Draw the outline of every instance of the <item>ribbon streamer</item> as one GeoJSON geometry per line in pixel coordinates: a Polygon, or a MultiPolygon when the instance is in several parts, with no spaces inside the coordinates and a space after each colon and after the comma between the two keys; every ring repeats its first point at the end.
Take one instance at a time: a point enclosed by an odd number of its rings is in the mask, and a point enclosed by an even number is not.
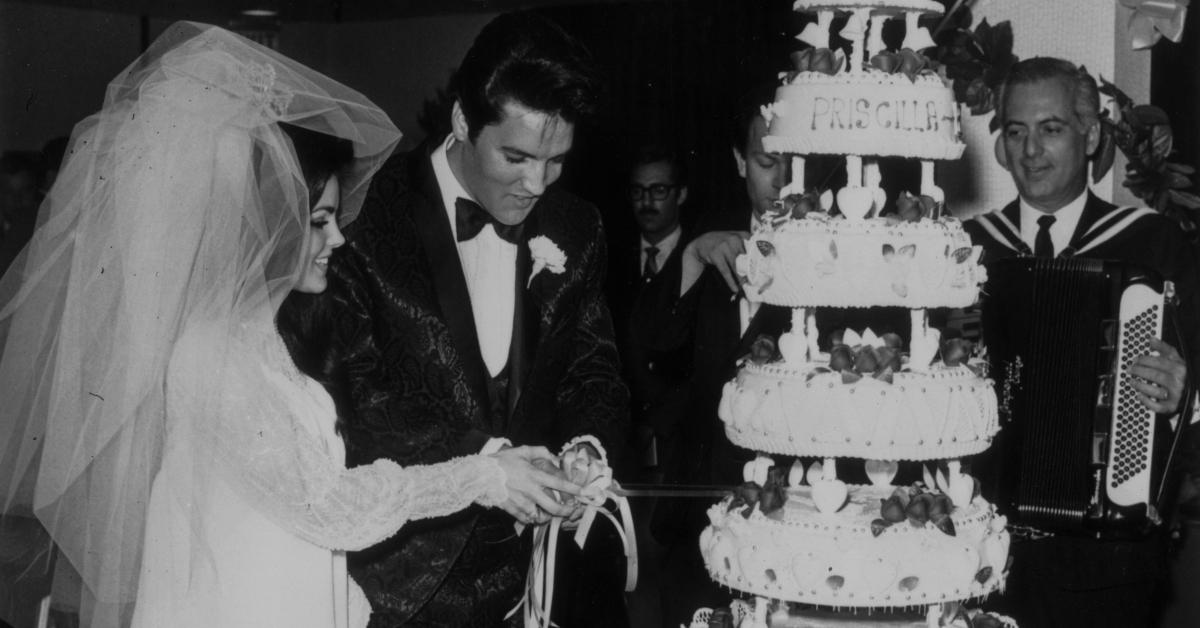
{"type": "MultiPolygon", "coordinates": [[[[618,483],[611,479],[611,470],[605,467],[602,473],[590,479],[579,499],[585,504],[585,510],[574,533],[573,540],[582,549],[597,516],[602,516],[611,522],[621,539],[627,562],[625,592],[632,592],[637,586],[638,560],[633,520],[627,499],[618,483]],[[620,516],[620,520],[604,507],[609,501],[613,502],[620,516]]],[[[533,549],[523,598],[504,618],[509,618],[523,608],[524,627],[529,628],[548,628],[553,625],[551,620],[558,541],[563,524],[563,518],[555,517],[550,522],[538,525],[533,533],[533,549]]]]}
{"type": "Polygon", "coordinates": [[[1120,4],[1131,10],[1129,28],[1131,35],[1131,47],[1136,50],[1144,50],[1154,45],[1163,36],[1176,43],[1182,39],[1185,16],[1191,0],[1119,0],[1120,4]]]}

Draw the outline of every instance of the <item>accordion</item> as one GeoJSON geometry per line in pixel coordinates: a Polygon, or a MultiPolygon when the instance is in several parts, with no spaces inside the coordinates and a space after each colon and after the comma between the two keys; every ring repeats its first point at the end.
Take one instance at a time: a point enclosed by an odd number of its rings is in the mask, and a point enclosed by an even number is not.
{"type": "Polygon", "coordinates": [[[1139,402],[1129,370],[1136,357],[1149,353],[1148,340],[1162,336],[1166,308],[1172,298],[1170,285],[1149,269],[1128,264],[1086,259],[1017,257],[989,264],[982,325],[1001,412],[1002,428],[991,450],[976,464],[990,496],[1012,523],[1036,531],[1106,537],[1136,536],[1159,522],[1171,435],[1169,426],[1139,402]]]}

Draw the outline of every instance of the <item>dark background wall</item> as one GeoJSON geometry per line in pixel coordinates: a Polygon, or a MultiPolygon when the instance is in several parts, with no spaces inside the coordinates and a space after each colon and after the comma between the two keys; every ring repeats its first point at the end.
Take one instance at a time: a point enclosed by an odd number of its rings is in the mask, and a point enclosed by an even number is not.
{"type": "MultiPolygon", "coordinates": [[[[785,67],[802,19],[791,11],[791,0],[630,0],[625,2],[561,0],[533,3],[589,44],[605,71],[611,90],[599,127],[581,132],[563,183],[603,207],[616,238],[631,233],[623,186],[629,150],[643,140],[656,139],[677,143],[692,159],[691,203],[684,218],[692,219],[701,210],[719,211],[740,203],[742,194],[727,143],[731,102],[752,83],[771,80],[785,67]]],[[[128,2],[0,0],[0,150],[36,150],[51,137],[68,134],[73,124],[100,107],[106,83],[137,56],[143,45],[166,27],[172,19],[102,10],[128,2]]],[[[283,19],[278,32],[279,50],[366,93],[389,113],[406,134],[404,147],[414,146],[428,131],[417,120],[427,101],[436,95],[480,28],[496,14],[495,3],[470,3],[485,10],[463,11],[447,0],[442,14],[430,2],[425,13],[401,18],[324,21],[283,19]]],[[[1183,43],[1160,42],[1153,50],[1153,101],[1167,109],[1176,125],[1180,162],[1194,163],[1200,136],[1195,104],[1199,95],[1200,40],[1195,35],[1196,10],[1190,13],[1183,43]]],[[[187,2],[149,3],[154,7],[186,6],[187,2]]],[[[890,178],[903,183],[908,174],[890,178]]]]}

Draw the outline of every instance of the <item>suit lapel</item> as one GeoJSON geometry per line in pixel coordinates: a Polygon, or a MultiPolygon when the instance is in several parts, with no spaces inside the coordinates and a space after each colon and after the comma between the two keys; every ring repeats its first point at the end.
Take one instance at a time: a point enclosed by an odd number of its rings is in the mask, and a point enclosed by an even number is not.
{"type": "Polygon", "coordinates": [[[448,221],[427,150],[422,158],[413,160],[410,180],[415,182],[414,188],[419,191],[414,200],[413,214],[430,269],[433,290],[436,294],[442,318],[448,328],[455,347],[461,359],[464,375],[480,408],[490,407],[487,385],[487,372],[481,356],[470,299],[456,245],[448,221]]]}

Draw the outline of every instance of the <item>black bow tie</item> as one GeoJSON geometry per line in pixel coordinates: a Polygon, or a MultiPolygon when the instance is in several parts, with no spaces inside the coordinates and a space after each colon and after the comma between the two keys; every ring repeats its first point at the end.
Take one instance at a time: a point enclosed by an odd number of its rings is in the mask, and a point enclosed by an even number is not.
{"type": "Polygon", "coordinates": [[[458,242],[468,241],[476,237],[485,225],[491,223],[497,235],[502,239],[513,244],[520,244],[524,224],[509,225],[502,223],[497,220],[477,203],[468,199],[460,197],[455,200],[456,238],[458,242]]]}

